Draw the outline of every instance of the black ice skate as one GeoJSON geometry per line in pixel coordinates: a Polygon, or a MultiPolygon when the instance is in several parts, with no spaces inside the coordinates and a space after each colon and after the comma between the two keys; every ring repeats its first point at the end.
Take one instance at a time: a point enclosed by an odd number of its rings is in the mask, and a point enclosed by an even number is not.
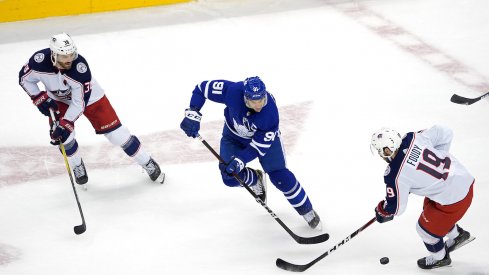
{"type": "Polygon", "coordinates": [[[76,183],[80,185],[83,185],[87,183],[88,182],[88,178],[86,170],[84,164],[83,160],[81,160],[81,164],[77,166],[73,167],[73,171],[75,178],[76,183]]]}
{"type": "Polygon", "coordinates": [[[256,184],[250,187],[255,194],[262,200],[262,202],[266,203],[266,178],[264,174],[261,170],[254,170],[256,173],[258,178],[256,184]]]}
{"type": "Polygon", "coordinates": [[[417,261],[417,265],[422,269],[432,269],[450,265],[451,264],[451,260],[448,249],[445,245],[445,249],[446,253],[444,258],[440,260],[438,260],[434,259],[432,255],[422,258],[417,261]]]}
{"type": "Polygon", "coordinates": [[[312,229],[316,229],[320,231],[322,230],[322,224],[320,218],[317,213],[313,210],[312,210],[307,213],[301,216],[303,216],[303,217],[312,229]]]}
{"type": "Polygon", "coordinates": [[[165,178],[165,174],[161,172],[159,165],[155,162],[153,158],[150,158],[149,162],[145,165],[143,167],[148,174],[150,178],[152,181],[156,181],[162,184],[164,183],[165,178]]]}
{"type": "Polygon", "coordinates": [[[474,240],[475,238],[474,236],[470,236],[472,235],[467,231],[463,230],[460,226],[456,225],[457,226],[457,230],[459,233],[459,234],[455,239],[454,237],[454,242],[449,246],[448,247],[448,251],[451,252],[457,249],[474,240]]]}

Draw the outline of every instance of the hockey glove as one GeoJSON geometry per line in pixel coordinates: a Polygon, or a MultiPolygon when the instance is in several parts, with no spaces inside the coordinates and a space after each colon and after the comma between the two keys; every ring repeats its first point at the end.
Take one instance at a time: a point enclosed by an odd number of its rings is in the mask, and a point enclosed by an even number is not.
{"type": "Polygon", "coordinates": [[[237,174],[243,170],[245,166],[244,162],[240,159],[236,157],[233,157],[231,161],[229,162],[225,168],[225,172],[228,174],[232,174],[235,173],[237,174]]]}
{"type": "Polygon", "coordinates": [[[57,107],[56,101],[49,97],[46,91],[42,91],[41,93],[36,96],[32,97],[33,104],[37,107],[42,114],[49,117],[50,115],[49,109],[58,110],[58,105],[57,107]]]}
{"type": "Polygon", "coordinates": [[[180,128],[185,132],[187,136],[195,138],[196,136],[197,138],[200,128],[200,123],[202,115],[197,109],[191,107],[185,110],[185,117],[181,123],[180,128]]]}
{"type": "Polygon", "coordinates": [[[387,213],[384,209],[384,205],[385,201],[383,200],[381,201],[380,201],[375,209],[376,217],[377,222],[382,223],[387,222],[393,220],[394,216],[395,215],[387,213]]]}
{"type": "Polygon", "coordinates": [[[70,135],[74,130],[74,126],[73,122],[63,119],[62,119],[54,125],[52,130],[51,131],[51,140],[52,138],[51,144],[55,145],[59,145],[61,141],[62,143],[66,142],[66,141],[70,135]]]}

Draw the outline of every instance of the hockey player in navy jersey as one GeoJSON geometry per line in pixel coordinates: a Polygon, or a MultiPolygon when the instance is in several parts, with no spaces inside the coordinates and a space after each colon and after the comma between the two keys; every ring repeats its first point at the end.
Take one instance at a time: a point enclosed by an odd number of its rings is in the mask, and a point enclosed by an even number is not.
{"type": "Polygon", "coordinates": [[[50,109],[56,111],[58,118],[54,125],[50,118],[52,145],[58,145],[60,141],[64,144],[70,165],[73,171],[77,184],[84,185],[88,180],[87,172],[83,161],[78,151],[78,144],[75,138],[75,122],[83,114],[91,123],[97,134],[103,134],[113,144],[122,148],[127,155],[131,157],[146,170],[151,180],[163,183],[164,176],[155,160],[142,147],[138,138],[130,133],[128,129],[122,125],[115,111],[111,105],[104,91],[91,74],[90,68],[85,58],[78,54],[77,49],[71,37],[65,33],[51,36],[49,47],[35,52],[19,73],[19,83],[35,105],[44,116],[50,116],[50,109]]]}
{"type": "Polygon", "coordinates": [[[185,110],[185,117],[180,126],[189,137],[197,138],[200,127],[201,115],[200,111],[207,99],[219,103],[225,104],[224,115],[225,119],[220,146],[220,155],[227,164],[219,164],[224,184],[231,187],[239,186],[239,182],[231,174],[236,173],[265,203],[266,199],[266,176],[261,170],[245,167],[248,162],[258,158],[264,171],[268,174],[271,181],[284,195],[297,212],[304,217],[311,228],[321,229],[321,222],[310,201],[305,191],[294,175],[287,167],[279,127],[279,115],[275,99],[266,89],[265,85],[259,77],[249,77],[245,81],[235,82],[223,80],[204,81],[194,88],[189,108],[185,110]]]}
{"type": "Polygon", "coordinates": [[[429,256],[422,258],[417,261],[418,266],[423,269],[430,269],[445,266],[451,264],[450,253],[474,239],[469,232],[462,229],[457,223],[465,214],[472,202],[474,177],[467,170],[449,151],[453,135],[452,131],[445,127],[436,125],[424,131],[407,133],[402,139],[400,134],[392,129],[384,128],[373,134],[370,147],[389,163],[384,174],[384,179],[386,186],[386,198],[379,203],[375,209],[377,221],[381,223],[392,220],[395,215],[401,215],[406,208],[408,197],[410,193],[425,197],[423,209],[416,226],[417,231],[429,252],[429,256]]]}

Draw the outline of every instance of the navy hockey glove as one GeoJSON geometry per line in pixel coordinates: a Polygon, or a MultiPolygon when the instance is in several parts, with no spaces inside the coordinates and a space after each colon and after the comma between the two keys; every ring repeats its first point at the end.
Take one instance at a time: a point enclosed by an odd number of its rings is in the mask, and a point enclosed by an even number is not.
{"type": "Polygon", "coordinates": [[[32,97],[33,104],[37,107],[42,114],[49,117],[50,115],[49,109],[58,110],[58,107],[56,103],[53,99],[49,97],[46,91],[42,91],[41,93],[36,96],[32,97]]]}
{"type": "Polygon", "coordinates": [[[180,128],[185,132],[187,136],[195,138],[196,136],[197,138],[200,128],[200,123],[202,115],[197,109],[191,107],[185,110],[185,117],[181,123],[180,128]]]}
{"type": "Polygon", "coordinates": [[[236,157],[233,157],[231,161],[229,162],[225,168],[225,172],[228,174],[232,174],[235,173],[237,174],[243,170],[245,166],[244,162],[240,159],[236,157]]]}
{"type": "Polygon", "coordinates": [[[394,216],[395,215],[387,213],[384,209],[384,200],[380,201],[375,209],[376,217],[377,222],[382,223],[387,222],[393,220],[394,216]]]}
{"type": "Polygon", "coordinates": [[[64,143],[68,138],[70,135],[74,130],[74,126],[73,122],[63,119],[62,119],[54,125],[52,130],[51,131],[51,140],[52,138],[51,144],[55,145],[59,145],[61,141],[62,142],[64,143]]]}

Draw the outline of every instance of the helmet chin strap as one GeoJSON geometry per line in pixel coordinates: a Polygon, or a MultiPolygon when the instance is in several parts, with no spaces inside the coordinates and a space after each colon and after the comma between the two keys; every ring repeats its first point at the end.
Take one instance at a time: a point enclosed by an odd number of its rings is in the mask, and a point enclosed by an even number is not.
{"type": "Polygon", "coordinates": [[[51,59],[53,66],[58,67],[56,66],[57,60],[57,54],[51,51],[51,59]]]}

